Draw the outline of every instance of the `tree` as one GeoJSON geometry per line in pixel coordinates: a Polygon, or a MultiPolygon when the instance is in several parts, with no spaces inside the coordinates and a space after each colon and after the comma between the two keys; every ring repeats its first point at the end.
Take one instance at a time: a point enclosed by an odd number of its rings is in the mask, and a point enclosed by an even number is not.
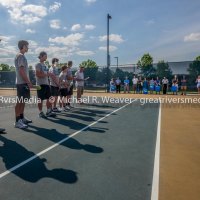
{"type": "Polygon", "coordinates": [[[15,71],[15,67],[14,66],[10,66],[10,71],[15,71]]]}
{"type": "Polygon", "coordinates": [[[96,81],[97,74],[98,68],[96,62],[92,60],[88,59],[87,61],[83,61],[80,65],[85,67],[84,74],[85,77],[90,77],[89,81],[96,81]]]}
{"type": "Polygon", "coordinates": [[[197,57],[196,57],[194,61],[189,65],[188,71],[190,76],[189,77],[189,83],[193,83],[193,85],[198,75],[200,75],[200,56],[199,56],[197,57]]]}
{"type": "Polygon", "coordinates": [[[9,65],[5,64],[1,63],[3,64],[0,64],[0,70],[3,71],[10,71],[10,69],[9,65]]]}
{"type": "Polygon", "coordinates": [[[31,65],[29,65],[29,70],[33,70],[33,66],[31,65]]]}
{"type": "Polygon", "coordinates": [[[167,63],[163,60],[162,60],[158,62],[156,71],[156,75],[161,78],[165,77],[169,79],[173,78],[172,77],[172,72],[170,68],[169,67],[168,63],[167,63]]]}
{"type": "Polygon", "coordinates": [[[147,77],[148,77],[155,73],[155,68],[153,66],[153,58],[148,52],[146,55],[145,53],[139,61],[138,61],[137,65],[141,70],[142,74],[147,77]]]}
{"type": "Polygon", "coordinates": [[[96,62],[92,60],[88,59],[87,61],[84,61],[80,64],[86,68],[96,68],[97,66],[96,62]]]}

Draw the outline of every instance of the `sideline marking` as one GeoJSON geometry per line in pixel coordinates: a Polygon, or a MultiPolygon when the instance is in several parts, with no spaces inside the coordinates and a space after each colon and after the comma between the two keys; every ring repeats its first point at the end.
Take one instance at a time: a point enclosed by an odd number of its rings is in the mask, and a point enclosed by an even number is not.
{"type": "Polygon", "coordinates": [[[152,185],[151,200],[158,200],[159,188],[159,172],[160,156],[160,139],[161,123],[161,105],[160,103],[159,110],[158,120],[157,131],[156,147],[155,152],[154,165],[153,178],[152,185]]]}
{"type": "Polygon", "coordinates": [[[78,131],[65,138],[51,146],[47,148],[33,156],[29,158],[15,166],[0,174],[0,179],[4,177],[14,171],[21,167],[30,162],[36,158],[46,153],[56,147],[64,142],[80,133],[85,130],[94,125],[100,121],[101,121],[108,117],[114,113],[117,112],[122,109],[131,104],[130,102],[129,104],[127,104],[117,109],[103,117],[92,123],[78,131]]]}

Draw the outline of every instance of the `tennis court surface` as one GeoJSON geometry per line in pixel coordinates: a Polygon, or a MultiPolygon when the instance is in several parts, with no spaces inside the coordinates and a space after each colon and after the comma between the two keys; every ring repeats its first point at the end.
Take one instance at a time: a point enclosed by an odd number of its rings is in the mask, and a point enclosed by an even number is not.
{"type": "Polygon", "coordinates": [[[38,118],[38,112],[36,106],[26,106],[26,116],[34,121],[25,131],[13,127],[14,117],[14,108],[12,107],[1,109],[0,124],[7,128],[7,134],[0,136],[0,199],[21,199],[47,199],[51,200],[60,199],[81,199],[85,200],[120,199],[151,199],[152,183],[154,164],[155,148],[158,118],[159,104],[153,107],[141,106],[138,101],[128,104],[102,104],[76,105],[71,111],[58,114],[56,118],[42,119],[38,118]]]}
{"type": "Polygon", "coordinates": [[[0,135],[0,199],[17,200],[38,200],[42,199],[57,200],[69,199],[98,200],[122,199],[133,200],[189,200],[199,200],[200,175],[199,170],[200,160],[199,148],[200,142],[199,104],[176,105],[170,104],[163,105],[156,103],[151,104],[147,101],[143,106],[139,99],[126,103],[102,103],[100,96],[97,103],[90,102],[83,105],[76,105],[71,111],[59,113],[56,118],[40,119],[36,105],[27,105],[25,113],[27,117],[33,120],[28,129],[22,130],[14,128],[14,103],[0,104],[0,125],[6,128],[7,134],[0,135]]]}

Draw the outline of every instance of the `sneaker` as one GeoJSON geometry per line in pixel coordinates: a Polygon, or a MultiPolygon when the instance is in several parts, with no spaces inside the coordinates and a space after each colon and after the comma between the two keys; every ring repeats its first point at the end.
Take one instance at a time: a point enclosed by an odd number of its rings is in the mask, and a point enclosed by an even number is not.
{"type": "Polygon", "coordinates": [[[47,118],[45,114],[42,112],[40,112],[39,115],[40,118],[45,118],[46,119],[47,118]]]}
{"type": "Polygon", "coordinates": [[[64,112],[65,110],[66,112],[70,110],[71,109],[67,106],[65,106],[64,108],[64,112]]]}
{"type": "Polygon", "coordinates": [[[56,107],[55,107],[51,110],[54,112],[60,113],[62,111],[60,110],[56,107]]]}
{"type": "Polygon", "coordinates": [[[18,122],[15,123],[15,128],[17,128],[24,129],[28,127],[28,125],[24,124],[22,119],[19,119],[18,122]]]}
{"type": "Polygon", "coordinates": [[[55,113],[51,111],[46,113],[46,117],[56,117],[56,113],[55,113]]]}
{"type": "Polygon", "coordinates": [[[4,132],[5,132],[6,129],[2,128],[0,128],[0,134],[4,132]]]}
{"type": "Polygon", "coordinates": [[[29,118],[24,117],[22,120],[24,124],[32,123],[32,120],[28,119],[29,118]]]}
{"type": "Polygon", "coordinates": [[[70,106],[65,106],[65,109],[70,110],[71,109],[70,106]]]}
{"type": "Polygon", "coordinates": [[[70,109],[75,108],[73,106],[70,105],[68,106],[70,109]]]}

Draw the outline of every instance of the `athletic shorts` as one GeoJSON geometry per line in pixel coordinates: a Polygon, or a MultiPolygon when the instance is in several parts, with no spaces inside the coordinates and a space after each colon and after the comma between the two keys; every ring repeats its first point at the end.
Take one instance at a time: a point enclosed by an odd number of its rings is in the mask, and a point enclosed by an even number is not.
{"type": "Polygon", "coordinates": [[[48,85],[41,85],[40,84],[41,88],[40,90],[37,90],[37,95],[39,99],[44,100],[49,99],[51,97],[51,93],[50,86],[48,85]]]}
{"type": "Polygon", "coordinates": [[[181,86],[181,90],[187,90],[187,86],[181,86]]]}
{"type": "Polygon", "coordinates": [[[17,96],[20,100],[21,98],[24,99],[30,99],[30,89],[28,85],[29,84],[16,84],[17,92],[17,96]]]}
{"type": "Polygon", "coordinates": [[[200,88],[200,83],[198,83],[197,86],[197,88],[200,88]]]}
{"type": "Polygon", "coordinates": [[[57,97],[55,96],[59,96],[60,95],[59,88],[60,87],[50,86],[51,91],[51,95],[57,97]]]}
{"type": "Polygon", "coordinates": [[[84,87],[82,86],[77,86],[77,94],[83,95],[84,87]]]}
{"type": "Polygon", "coordinates": [[[73,85],[72,85],[69,90],[67,94],[67,96],[69,96],[73,95],[73,85]]]}
{"type": "Polygon", "coordinates": [[[66,88],[61,88],[60,91],[60,96],[62,97],[66,97],[68,94],[68,89],[66,88]]]}

